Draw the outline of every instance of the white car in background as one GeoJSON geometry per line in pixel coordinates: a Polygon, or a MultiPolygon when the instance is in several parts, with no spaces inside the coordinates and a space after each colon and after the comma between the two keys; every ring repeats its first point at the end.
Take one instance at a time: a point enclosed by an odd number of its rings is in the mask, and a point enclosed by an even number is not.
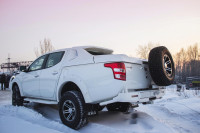
{"type": "Polygon", "coordinates": [[[11,79],[10,88],[12,91],[12,105],[22,106],[25,101],[49,104],[58,104],[60,117],[64,124],[74,129],[79,129],[87,123],[88,116],[95,114],[106,106],[108,111],[117,111],[126,112],[131,107],[135,107],[141,103],[145,104],[150,103],[154,100],[163,96],[165,91],[165,86],[169,85],[173,82],[175,73],[173,59],[167,48],[162,46],[152,49],[149,55],[149,61],[136,58],[129,57],[125,55],[112,54],[112,50],[104,48],[89,46],[83,47],[76,47],[58,50],[44,54],[34,61],[28,68],[11,79]]]}

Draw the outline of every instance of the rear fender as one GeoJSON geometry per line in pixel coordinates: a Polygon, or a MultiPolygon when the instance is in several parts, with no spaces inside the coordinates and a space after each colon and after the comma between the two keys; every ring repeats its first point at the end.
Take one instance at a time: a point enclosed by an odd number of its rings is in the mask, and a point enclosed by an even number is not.
{"type": "Polygon", "coordinates": [[[79,88],[83,96],[86,103],[90,103],[91,102],[91,98],[90,97],[86,86],[82,79],[78,76],[73,74],[69,75],[69,73],[67,72],[63,72],[61,75],[58,85],[57,90],[57,99],[58,103],[61,97],[61,92],[64,85],[68,82],[72,82],[76,84],[79,88]]]}

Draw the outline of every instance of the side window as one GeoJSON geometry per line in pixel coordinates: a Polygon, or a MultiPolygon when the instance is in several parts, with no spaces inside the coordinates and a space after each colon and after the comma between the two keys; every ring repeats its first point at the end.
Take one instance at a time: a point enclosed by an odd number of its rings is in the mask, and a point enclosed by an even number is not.
{"type": "Polygon", "coordinates": [[[46,55],[43,56],[34,61],[33,64],[31,64],[30,68],[29,66],[29,71],[33,71],[41,69],[46,56],[46,55]]]}
{"type": "Polygon", "coordinates": [[[50,54],[47,60],[45,68],[48,68],[53,66],[59,63],[61,60],[63,56],[64,52],[58,52],[50,54]]]}

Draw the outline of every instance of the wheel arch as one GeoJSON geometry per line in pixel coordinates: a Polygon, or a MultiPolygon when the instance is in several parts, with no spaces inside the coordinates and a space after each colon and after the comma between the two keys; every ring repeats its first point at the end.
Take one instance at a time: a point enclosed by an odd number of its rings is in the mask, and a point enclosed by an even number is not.
{"type": "Polygon", "coordinates": [[[67,81],[65,82],[60,86],[58,91],[57,92],[57,101],[59,102],[61,98],[61,97],[64,93],[65,92],[74,90],[80,92],[82,95],[85,101],[85,103],[87,103],[91,101],[91,100],[88,93],[86,88],[84,84],[78,83],[74,81],[67,81]]]}
{"type": "Polygon", "coordinates": [[[22,97],[22,92],[18,83],[17,82],[13,82],[12,85],[11,91],[13,91],[13,88],[16,84],[18,86],[20,94],[22,97]]]}
{"type": "Polygon", "coordinates": [[[13,89],[13,87],[16,85],[19,87],[17,83],[18,82],[13,82],[12,87],[12,91],[13,89]]]}
{"type": "Polygon", "coordinates": [[[9,88],[12,92],[14,85],[17,85],[19,89],[21,97],[22,96],[24,96],[22,87],[22,83],[21,74],[18,75],[10,77],[12,78],[9,83],[9,88]]]}

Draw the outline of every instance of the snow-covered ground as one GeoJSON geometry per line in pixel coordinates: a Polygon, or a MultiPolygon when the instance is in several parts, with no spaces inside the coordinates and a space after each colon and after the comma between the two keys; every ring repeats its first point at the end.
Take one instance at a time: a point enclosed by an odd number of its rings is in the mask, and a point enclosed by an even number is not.
{"type": "Polygon", "coordinates": [[[61,123],[57,109],[58,107],[54,105],[47,105],[32,103],[26,104],[25,107],[15,107],[11,105],[11,94],[10,90],[0,91],[0,133],[11,133],[15,132],[26,133],[48,133],[46,132],[53,133],[79,133],[120,133],[200,133],[200,94],[194,90],[190,90],[182,92],[177,92],[175,86],[171,86],[167,88],[166,95],[161,99],[155,101],[154,104],[148,105],[141,105],[130,113],[126,114],[117,112],[109,112],[105,109],[100,112],[98,116],[91,117],[87,126],[77,131],[71,129],[61,123]]]}

